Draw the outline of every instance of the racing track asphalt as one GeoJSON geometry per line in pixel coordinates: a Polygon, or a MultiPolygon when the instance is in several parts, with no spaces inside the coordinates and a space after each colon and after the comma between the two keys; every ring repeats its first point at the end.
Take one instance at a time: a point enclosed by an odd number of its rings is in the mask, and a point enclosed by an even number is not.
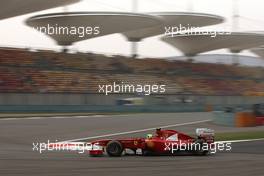
{"type": "MultiPolygon", "coordinates": [[[[126,156],[118,158],[101,157],[99,158],[92,158],[85,154],[78,154],[75,152],[45,152],[41,154],[32,150],[32,142],[47,142],[47,140],[55,141],[56,140],[62,141],[71,139],[123,132],[182,123],[206,120],[211,118],[211,113],[173,113],[157,114],[138,114],[80,118],[53,118],[0,120],[0,175],[7,176],[15,175],[36,176],[43,175],[47,176],[51,175],[62,176],[82,175],[95,176],[136,176],[161,175],[167,176],[184,175],[201,176],[212,175],[216,176],[231,175],[247,176],[252,175],[259,176],[263,176],[264,153],[263,149],[264,141],[259,141],[239,143],[233,143],[231,152],[222,152],[212,156],[178,156],[172,157],[168,156],[156,157],[126,156]]],[[[170,128],[190,133],[194,133],[195,127],[215,127],[218,131],[233,130],[223,127],[223,128],[212,125],[210,122],[174,127],[170,128]]],[[[112,137],[141,136],[149,132],[139,132],[139,133],[123,135],[112,137]]]]}

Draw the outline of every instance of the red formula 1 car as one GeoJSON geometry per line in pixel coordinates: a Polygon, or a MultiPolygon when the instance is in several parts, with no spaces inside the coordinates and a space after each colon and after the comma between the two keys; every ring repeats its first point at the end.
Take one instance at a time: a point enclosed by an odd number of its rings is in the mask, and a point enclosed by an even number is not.
{"type": "Polygon", "coordinates": [[[148,134],[146,138],[132,138],[111,140],[109,139],[103,140],[99,140],[91,142],[92,146],[92,150],[89,151],[90,156],[102,156],[106,154],[112,157],[117,157],[128,154],[127,155],[131,154],[136,155],[176,155],[184,153],[196,154],[203,155],[209,154],[211,149],[214,148],[214,131],[210,129],[200,128],[201,129],[196,129],[196,133],[197,137],[192,137],[174,130],[166,130],[156,129],[156,135],[148,134]]]}

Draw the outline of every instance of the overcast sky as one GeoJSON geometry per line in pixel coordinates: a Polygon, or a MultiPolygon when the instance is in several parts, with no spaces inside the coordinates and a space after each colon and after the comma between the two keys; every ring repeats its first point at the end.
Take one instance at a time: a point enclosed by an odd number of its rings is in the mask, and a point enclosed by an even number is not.
{"type": "MultiPolygon", "coordinates": [[[[220,26],[226,29],[232,30],[232,24],[233,6],[234,0],[138,0],[139,4],[138,11],[141,12],[173,11],[180,12],[194,12],[211,13],[225,17],[228,20],[220,26]]],[[[56,8],[49,10],[43,11],[31,14],[13,18],[0,21],[0,45],[3,46],[29,47],[55,49],[59,48],[53,40],[39,33],[24,25],[23,21],[27,18],[33,15],[54,12],[62,12],[65,8],[56,8]]],[[[264,5],[264,0],[237,0],[236,7],[241,17],[238,18],[239,26],[234,30],[239,31],[264,31],[264,13],[263,9],[264,5]]],[[[114,34],[77,43],[71,47],[74,49],[84,51],[88,51],[104,53],[118,53],[127,55],[130,54],[130,45],[122,35],[118,34],[114,34]]],[[[131,12],[132,8],[132,0],[83,0],[82,2],[66,7],[70,11],[116,11],[131,12]]],[[[158,37],[153,37],[147,39],[140,43],[139,48],[139,54],[145,56],[158,57],[177,56],[182,55],[182,53],[170,46],[160,41],[158,37]]],[[[224,50],[219,50],[209,53],[228,53],[224,50]]],[[[241,54],[252,55],[246,51],[241,54]]]]}

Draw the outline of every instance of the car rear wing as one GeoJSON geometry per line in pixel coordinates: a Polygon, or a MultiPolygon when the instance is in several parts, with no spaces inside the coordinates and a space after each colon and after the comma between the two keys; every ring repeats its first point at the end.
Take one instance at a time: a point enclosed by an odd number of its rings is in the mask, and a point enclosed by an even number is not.
{"type": "Polygon", "coordinates": [[[196,130],[196,134],[198,138],[201,138],[208,142],[214,142],[214,137],[215,133],[214,130],[206,128],[197,128],[196,130]]]}

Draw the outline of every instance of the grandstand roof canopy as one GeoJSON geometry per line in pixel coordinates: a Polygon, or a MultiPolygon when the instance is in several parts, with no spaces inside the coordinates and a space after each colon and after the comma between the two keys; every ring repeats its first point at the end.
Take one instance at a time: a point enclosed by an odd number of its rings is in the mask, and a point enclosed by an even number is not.
{"type": "Polygon", "coordinates": [[[193,56],[197,54],[214,50],[228,48],[226,49],[230,49],[231,52],[239,52],[243,50],[253,48],[262,45],[264,45],[264,34],[246,33],[238,32],[234,32],[230,34],[217,35],[216,37],[211,37],[211,34],[191,35],[177,35],[173,37],[162,37],[162,40],[183,52],[185,55],[189,56],[193,56]]]}
{"type": "Polygon", "coordinates": [[[0,1],[0,19],[3,19],[25,14],[37,11],[39,11],[47,9],[61,6],[73,3],[79,2],[81,0],[4,0],[0,1]]]}
{"type": "Polygon", "coordinates": [[[163,34],[167,31],[165,31],[165,26],[178,27],[180,26],[180,24],[185,27],[200,27],[217,24],[224,22],[224,18],[219,16],[215,15],[200,13],[175,12],[153,12],[151,13],[147,13],[147,14],[155,16],[161,20],[162,21],[161,25],[149,28],[140,29],[123,33],[130,41],[139,41],[142,39],[153,36],[163,34]]]}
{"type": "Polygon", "coordinates": [[[55,27],[69,27],[67,28],[76,27],[91,27],[95,28],[96,27],[100,27],[100,33],[96,35],[85,35],[83,38],[78,35],[56,34],[46,34],[56,40],[59,45],[70,45],[73,43],[84,40],[92,38],[106,35],[116,33],[121,33],[127,31],[138,29],[151,27],[156,26],[161,24],[159,19],[150,15],[134,13],[107,12],[72,12],[70,13],[59,13],[40,15],[29,18],[26,22],[29,26],[35,27],[41,27],[49,25],[55,27]]]}
{"type": "Polygon", "coordinates": [[[250,50],[250,51],[259,56],[263,58],[264,58],[264,47],[260,47],[258,48],[254,48],[250,50]]]}

